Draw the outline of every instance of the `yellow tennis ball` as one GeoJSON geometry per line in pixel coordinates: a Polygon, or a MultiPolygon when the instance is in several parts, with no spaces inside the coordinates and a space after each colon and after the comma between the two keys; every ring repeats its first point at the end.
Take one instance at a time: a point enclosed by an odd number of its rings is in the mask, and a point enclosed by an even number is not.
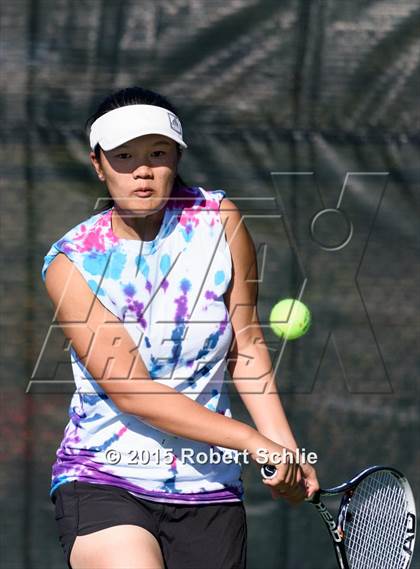
{"type": "Polygon", "coordinates": [[[282,338],[289,340],[297,339],[307,332],[311,323],[311,314],[306,305],[299,301],[294,299],[284,299],[276,304],[272,309],[270,315],[270,324],[271,328],[276,335],[282,338]]]}

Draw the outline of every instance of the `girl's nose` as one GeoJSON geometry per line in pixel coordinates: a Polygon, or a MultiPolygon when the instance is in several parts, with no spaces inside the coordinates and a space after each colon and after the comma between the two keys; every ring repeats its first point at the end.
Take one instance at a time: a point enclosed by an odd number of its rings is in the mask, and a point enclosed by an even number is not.
{"type": "Polygon", "coordinates": [[[141,162],[143,163],[138,164],[135,168],[132,173],[134,179],[141,178],[151,178],[152,176],[152,170],[148,163],[145,161],[141,162]]]}

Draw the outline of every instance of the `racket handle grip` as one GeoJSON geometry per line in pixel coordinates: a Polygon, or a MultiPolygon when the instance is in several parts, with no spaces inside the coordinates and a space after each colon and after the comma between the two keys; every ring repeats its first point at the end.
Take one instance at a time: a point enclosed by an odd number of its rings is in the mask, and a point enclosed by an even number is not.
{"type": "Polygon", "coordinates": [[[275,466],[267,464],[261,467],[261,474],[263,478],[270,479],[274,478],[276,474],[276,470],[275,466]]]}
{"type": "MultiPolygon", "coordinates": [[[[265,465],[261,467],[261,474],[263,478],[270,479],[274,478],[276,474],[276,470],[275,466],[271,465],[265,465]]],[[[311,502],[319,501],[320,491],[318,491],[310,498],[306,497],[304,501],[311,502]]]]}

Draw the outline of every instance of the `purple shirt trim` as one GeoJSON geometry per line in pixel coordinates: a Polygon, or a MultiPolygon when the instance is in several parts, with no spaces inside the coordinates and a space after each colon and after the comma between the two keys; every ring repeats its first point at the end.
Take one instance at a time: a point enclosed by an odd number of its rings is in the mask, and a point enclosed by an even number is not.
{"type": "Polygon", "coordinates": [[[126,481],[117,479],[111,476],[101,473],[101,480],[96,478],[82,475],[65,477],[52,486],[50,493],[50,497],[58,487],[65,483],[77,480],[81,482],[97,484],[108,484],[126,490],[136,497],[148,500],[167,503],[193,503],[200,504],[232,502],[242,501],[243,493],[238,488],[230,487],[220,490],[195,493],[175,493],[152,491],[147,490],[134,485],[126,481]]]}

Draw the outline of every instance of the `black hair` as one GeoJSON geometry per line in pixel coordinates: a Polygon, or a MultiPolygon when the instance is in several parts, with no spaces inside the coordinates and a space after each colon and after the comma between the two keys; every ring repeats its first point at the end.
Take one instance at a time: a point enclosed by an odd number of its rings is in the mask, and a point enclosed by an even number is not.
{"type": "MultiPolygon", "coordinates": [[[[107,96],[99,105],[96,111],[90,116],[86,122],[85,127],[86,132],[89,132],[93,122],[106,113],[114,109],[130,105],[138,104],[155,105],[166,109],[178,116],[178,113],[173,104],[165,97],[156,92],[138,86],[134,86],[119,90],[107,96]]],[[[173,184],[178,187],[187,185],[178,173],[173,184]]],[[[110,197],[100,210],[109,208],[114,205],[114,200],[110,197]]],[[[98,143],[93,150],[98,161],[100,157],[100,146],[98,143]]],[[[178,143],[177,145],[178,159],[181,155],[182,149],[178,143]]]]}

